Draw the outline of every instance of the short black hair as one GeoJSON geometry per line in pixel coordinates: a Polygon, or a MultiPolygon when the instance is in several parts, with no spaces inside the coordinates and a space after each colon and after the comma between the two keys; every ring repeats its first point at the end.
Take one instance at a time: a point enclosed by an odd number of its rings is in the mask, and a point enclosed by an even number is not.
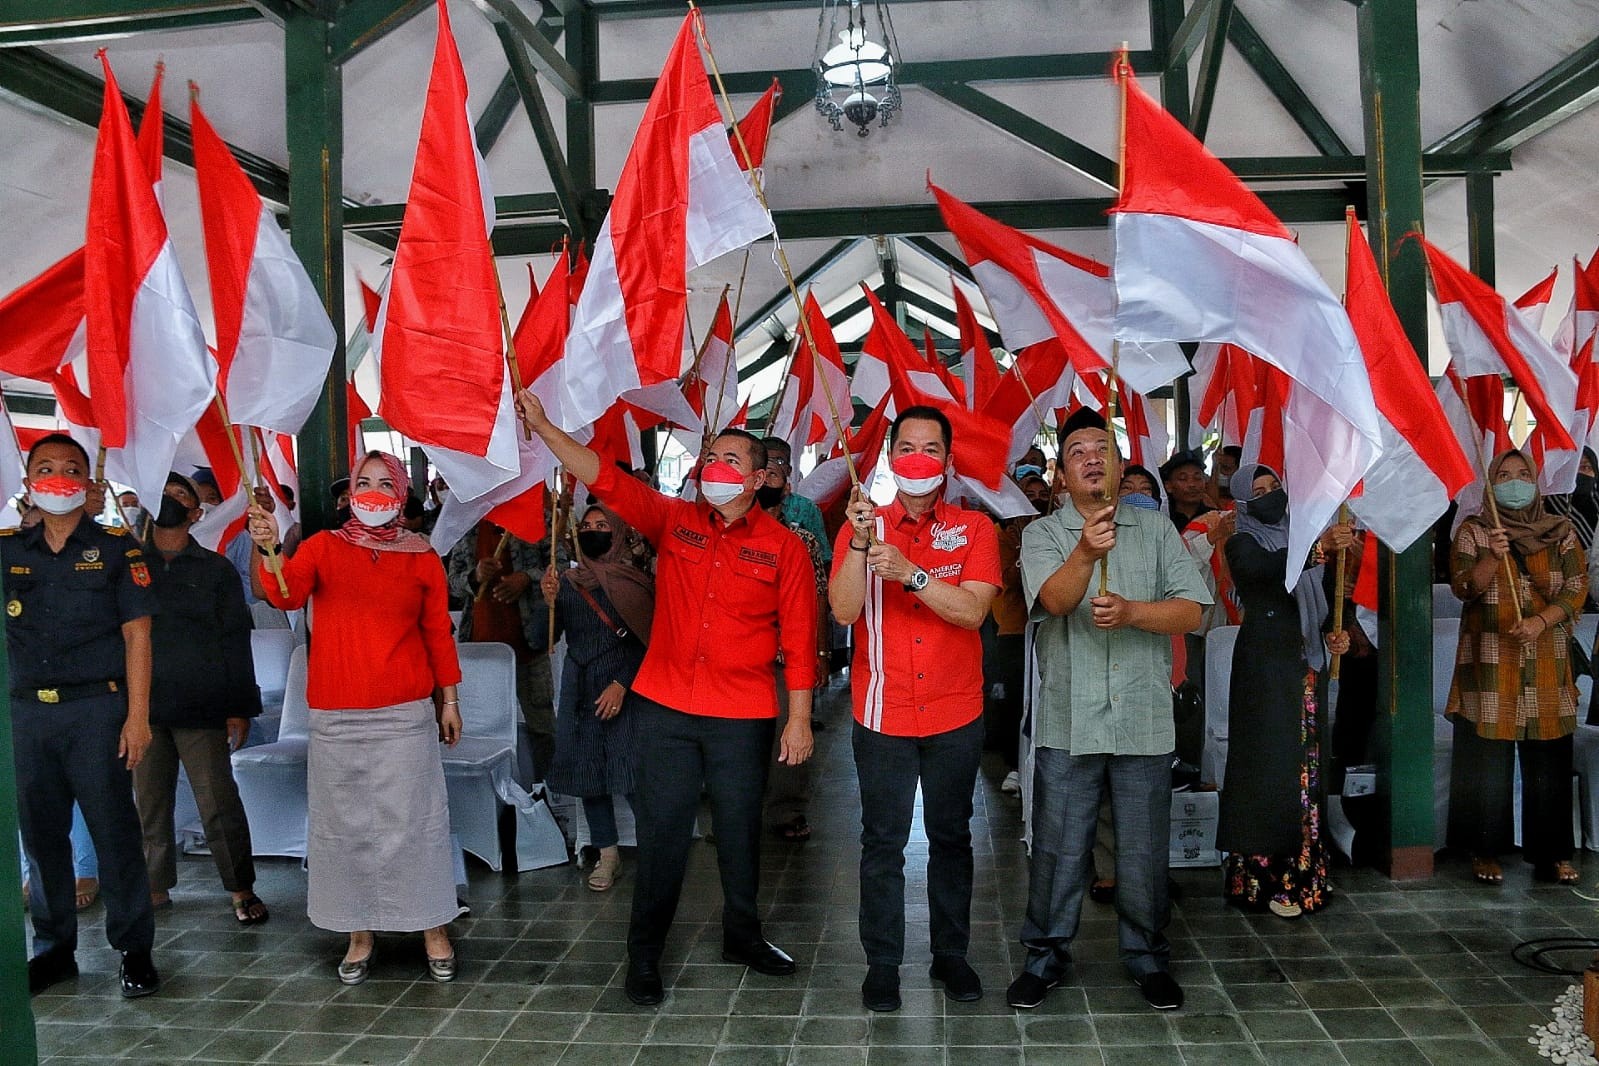
{"type": "Polygon", "coordinates": [[[1084,429],[1108,430],[1108,426],[1102,414],[1092,408],[1080,407],[1071,413],[1060,426],[1057,435],[1057,450],[1064,453],[1066,439],[1074,433],[1084,429]]]}
{"type": "Polygon", "coordinates": [[[1241,446],[1235,445],[1227,445],[1219,449],[1219,454],[1228,456],[1236,462],[1241,463],[1242,455],[1242,450],[1241,446]]]}
{"type": "Polygon", "coordinates": [[[82,458],[84,465],[86,469],[90,467],[90,460],[87,452],[83,445],[68,434],[57,432],[50,432],[41,437],[30,447],[24,467],[31,467],[32,459],[37,451],[43,446],[50,444],[68,446],[76,450],[82,458]]]}
{"type": "Polygon", "coordinates": [[[730,437],[743,440],[747,443],[751,461],[751,472],[765,468],[767,460],[767,451],[766,446],[762,439],[745,430],[737,428],[727,428],[718,433],[712,441],[730,437]]]}
{"type": "Polygon", "coordinates": [[[339,496],[350,489],[350,478],[345,477],[334,480],[329,487],[330,497],[333,501],[337,501],[339,496]]]}
{"type": "Polygon", "coordinates": [[[1148,479],[1153,488],[1154,498],[1158,501],[1162,500],[1161,479],[1142,465],[1130,463],[1122,467],[1121,474],[1123,481],[1129,476],[1142,476],[1148,479]]]}
{"type": "Polygon", "coordinates": [[[768,436],[761,439],[766,449],[768,461],[776,453],[780,453],[783,457],[792,460],[792,447],[787,441],[779,437],[768,436]]]}
{"type": "Polygon", "coordinates": [[[295,494],[292,488],[288,485],[283,483],[279,483],[278,488],[286,504],[292,509],[295,504],[295,494]]]}
{"type": "Polygon", "coordinates": [[[1178,452],[1159,468],[1162,480],[1170,480],[1178,470],[1192,466],[1203,472],[1205,466],[1193,452],[1178,452]]]}
{"type": "Polygon", "coordinates": [[[414,491],[408,491],[403,508],[403,517],[414,520],[421,517],[425,512],[422,502],[414,491]]]}
{"type": "Polygon", "coordinates": [[[897,441],[901,428],[905,422],[915,420],[931,421],[939,425],[942,441],[947,452],[952,446],[953,431],[951,423],[947,416],[938,408],[928,405],[914,405],[907,408],[897,416],[892,424],[888,440],[891,449],[897,441]]]}

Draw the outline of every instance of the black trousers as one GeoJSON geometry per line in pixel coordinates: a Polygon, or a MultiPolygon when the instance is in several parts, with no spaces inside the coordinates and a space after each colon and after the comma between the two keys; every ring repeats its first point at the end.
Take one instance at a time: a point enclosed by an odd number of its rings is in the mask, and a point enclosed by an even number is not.
{"type": "Polygon", "coordinates": [[[1024,688],[1026,684],[1025,667],[1025,638],[1021,635],[995,635],[992,639],[992,648],[988,658],[989,667],[985,672],[985,749],[1000,753],[1007,770],[1017,770],[1019,765],[1019,750],[1024,688]],[[993,683],[1002,683],[1004,695],[996,698],[992,693],[993,683]]]}
{"type": "Polygon", "coordinates": [[[859,783],[862,816],[859,929],[868,964],[899,966],[903,961],[905,930],[905,850],[913,821],[919,784],[923,803],[923,822],[929,845],[926,877],[932,955],[965,957],[969,942],[974,865],[970,828],[976,779],[984,741],[984,724],[980,718],[962,727],[926,738],[887,736],[854,723],[853,748],[859,783]]]}
{"type": "Polygon", "coordinates": [[[678,906],[702,788],[709,793],[723,898],[723,930],[726,940],[745,942],[761,938],[757,901],[762,812],[774,730],[774,720],[715,718],[676,711],[635,695],[624,713],[638,714],[642,753],[637,780],[638,861],[628,939],[629,957],[635,961],[658,962],[678,906]]]}
{"type": "Polygon", "coordinates": [[[51,706],[13,695],[11,707],[20,830],[38,884],[29,895],[36,954],[58,947],[76,950],[78,926],[73,858],[70,834],[73,802],[80,806],[99,860],[100,894],[106,909],[105,926],[109,945],[120,951],[149,951],[153,945],[155,927],[139,817],[135,806],[130,774],[117,752],[126,715],[125,695],[108,694],[51,706]]]}
{"type": "Polygon", "coordinates": [[[1519,753],[1522,781],[1522,854],[1527,861],[1540,866],[1568,860],[1573,856],[1572,807],[1573,737],[1569,736],[1551,740],[1500,741],[1482,738],[1470,723],[1456,719],[1450,782],[1449,842],[1478,857],[1491,858],[1511,849],[1513,839],[1513,770],[1519,753]]]}

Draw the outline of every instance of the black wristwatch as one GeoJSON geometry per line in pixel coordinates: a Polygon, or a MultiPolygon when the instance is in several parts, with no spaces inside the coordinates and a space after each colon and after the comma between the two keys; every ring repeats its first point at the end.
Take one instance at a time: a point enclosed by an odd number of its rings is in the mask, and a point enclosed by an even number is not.
{"type": "Polygon", "coordinates": [[[918,568],[903,586],[904,590],[908,592],[919,592],[925,589],[930,583],[930,576],[925,570],[918,568]]]}

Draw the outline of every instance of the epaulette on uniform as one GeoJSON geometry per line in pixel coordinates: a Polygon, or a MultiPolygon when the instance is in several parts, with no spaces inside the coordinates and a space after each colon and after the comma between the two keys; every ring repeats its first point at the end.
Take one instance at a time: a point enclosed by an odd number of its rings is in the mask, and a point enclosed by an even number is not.
{"type": "Polygon", "coordinates": [[[0,537],[7,537],[15,535],[20,531],[20,527],[7,527],[9,528],[0,529],[0,537]]]}
{"type": "Polygon", "coordinates": [[[101,531],[109,535],[121,537],[129,535],[126,527],[118,526],[100,526],[101,531]]]}

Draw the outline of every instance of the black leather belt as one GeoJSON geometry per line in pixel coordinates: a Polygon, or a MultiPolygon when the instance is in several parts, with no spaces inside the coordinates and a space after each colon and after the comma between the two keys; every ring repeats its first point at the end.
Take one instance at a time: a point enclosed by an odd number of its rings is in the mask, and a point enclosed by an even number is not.
{"type": "Polygon", "coordinates": [[[116,680],[42,688],[12,689],[12,696],[47,704],[64,703],[121,691],[120,682],[116,680]]]}

